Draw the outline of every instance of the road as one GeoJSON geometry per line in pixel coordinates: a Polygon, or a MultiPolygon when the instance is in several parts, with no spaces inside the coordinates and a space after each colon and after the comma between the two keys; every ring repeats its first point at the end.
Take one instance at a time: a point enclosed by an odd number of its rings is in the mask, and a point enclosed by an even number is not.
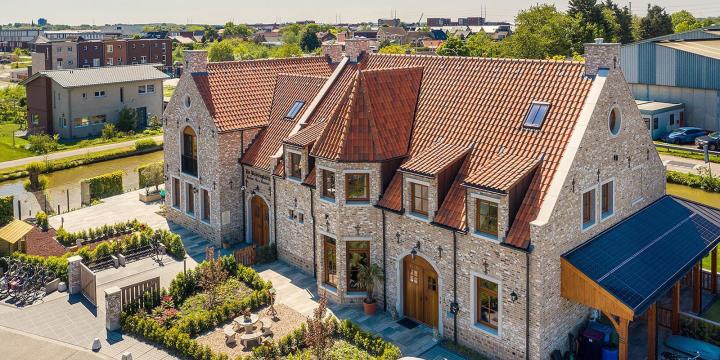
{"type": "MultiPolygon", "coordinates": [[[[56,160],[74,156],[82,155],[109,150],[122,148],[134,145],[134,144],[138,139],[133,140],[91,147],[52,153],[47,156],[47,160],[56,160]]],[[[32,162],[41,161],[45,161],[45,156],[36,156],[2,162],[0,162],[0,170],[15,167],[26,165],[32,162]]],[[[157,142],[163,141],[163,135],[158,135],[151,138],[157,142]]]]}
{"type": "MultiPolygon", "coordinates": [[[[693,159],[679,157],[670,155],[660,154],[660,157],[667,170],[678,171],[678,172],[687,173],[698,174],[698,167],[705,165],[705,161],[693,159]]],[[[714,163],[710,163],[711,171],[714,175],[720,174],[720,164],[714,163]]]]}

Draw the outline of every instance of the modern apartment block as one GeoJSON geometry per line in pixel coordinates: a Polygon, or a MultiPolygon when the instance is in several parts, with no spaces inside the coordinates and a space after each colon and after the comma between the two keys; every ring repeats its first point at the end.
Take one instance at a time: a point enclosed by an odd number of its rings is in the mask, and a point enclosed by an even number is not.
{"type": "Polygon", "coordinates": [[[27,88],[28,104],[28,133],[33,134],[43,133],[58,134],[64,139],[85,138],[99,136],[106,123],[117,123],[122,108],[130,108],[136,110],[138,117],[138,127],[141,128],[147,125],[150,118],[154,116],[161,117],[163,108],[162,81],[169,77],[153,65],[138,65],[46,71],[37,72],[22,83],[27,88]]]}
{"type": "MultiPolygon", "coordinates": [[[[652,329],[654,305],[709,253],[720,241],[720,211],[665,195],[665,171],[618,64],[620,44],[586,44],[586,62],[371,54],[367,39],[345,39],[345,52],[339,44],[324,44],[321,57],[207,63],[207,52],[186,51],[186,69],[164,114],[167,218],[212,240],[261,247],[276,244],[279,258],[316,277],[318,287],[337,303],[360,303],[366,294],[357,279],[360,264],[380,266],[385,279],[377,294],[381,308],[436,330],[438,335],[498,359],[548,359],[553,351],[568,349],[568,336],[587,324],[591,309],[599,309],[619,335],[619,359],[631,359],[629,324],[652,329]],[[673,254],[673,262],[657,262],[657,253],[673,254]],[[641,267],[642,280],[633,274],[641,267]]],[[[644,355],[654,358],[650,337],[644,355]]]]}
{"type": "Polygon", "coordinates": [[[12,51],[16,48],[26,49],[30,49],[36,38],[43,33],[41,29],[0,29],[0,51],[7,52],[12,51]]]}

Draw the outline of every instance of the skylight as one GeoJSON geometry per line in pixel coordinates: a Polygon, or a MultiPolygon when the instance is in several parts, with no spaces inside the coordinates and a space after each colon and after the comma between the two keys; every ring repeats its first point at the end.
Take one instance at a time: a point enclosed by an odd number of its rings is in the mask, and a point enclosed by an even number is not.
{"type": "Polygon", "coordinates": [[[287,119],[293,120],[298,114],[304,105],[305,101],[296,101],[292,106],[285,117],[287,119]]]}
{"type": "Polygon", "coordinates": [[[541,102],[532,102],[529,110],[523,124],[525,128],[537,129],[541,128],[548,112],[550,104],[541,102]]]}

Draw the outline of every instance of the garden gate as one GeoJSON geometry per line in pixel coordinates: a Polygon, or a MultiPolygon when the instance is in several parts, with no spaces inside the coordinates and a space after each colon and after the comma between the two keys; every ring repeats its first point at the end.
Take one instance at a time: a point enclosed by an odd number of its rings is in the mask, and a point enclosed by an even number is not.
{"type": "Polygon", "coordinates": [[[95,273],[91,270],[83,263],[81,261],[80,266],[80,281],[82,293],[93,305],[97,306],[97,298],[96,277],[95,273]]]}

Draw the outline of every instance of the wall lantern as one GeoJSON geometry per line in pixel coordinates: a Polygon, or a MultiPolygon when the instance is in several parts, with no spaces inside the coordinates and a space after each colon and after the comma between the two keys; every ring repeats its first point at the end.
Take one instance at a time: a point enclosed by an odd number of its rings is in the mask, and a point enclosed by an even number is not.
{"type": "Polygon", "coordinates": [[[396,232],[395,237],[396,235],[397,243],[399,244],[401,242],[400,239],[401,236],[399,232],[400,231],[396,232]]]}
{"type": "Polygon", "coordinates": [[[453,314],[457,314],[459,311],[459,304],[456,302],[452,302],[450,305],[450,312],[453,314]]]}
{"type": "Polygon", "coordinates": [[[411,251],[411,255],[413,260],[414,260],[418,252],[421,248],[421,244],[420,241],[418,241],[411,251]]]}
{"type": "Polygon", "coordinates": [[[443,249],[442,246],[439,245],[437,248],[438,252],[438,257],[441,258],[442,256],[443,249]]]}
{"type": "Polygon", "coordinates": [[[511,302],[513,303],[517,302],[518,298],[518,294],[514,291],[510,294],[511,302]]]}

